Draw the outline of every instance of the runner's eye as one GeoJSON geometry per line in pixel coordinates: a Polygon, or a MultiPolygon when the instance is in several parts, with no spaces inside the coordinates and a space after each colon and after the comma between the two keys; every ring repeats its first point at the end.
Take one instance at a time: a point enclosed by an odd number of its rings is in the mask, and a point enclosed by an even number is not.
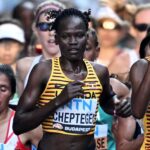
{"type": "Polygon", "coordinates": [[[1,86],[0,89],[0,91],[4,92],[8,90],[7,89],[5,86],[1,86]]]}

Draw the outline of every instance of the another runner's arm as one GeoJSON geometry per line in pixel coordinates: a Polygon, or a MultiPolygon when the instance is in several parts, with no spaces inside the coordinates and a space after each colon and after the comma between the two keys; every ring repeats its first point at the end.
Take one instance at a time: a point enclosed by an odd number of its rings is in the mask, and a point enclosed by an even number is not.
{"type": "Polygon", "coordinates": [[[136,123],[135,119],[132,116],[125,118],[118,117],[118,123],[115,128],[113,125],[113,133],[115,137],[116,141],[116,149],[119,150],[126,150],[130,149],[133,150],[137,150],[137,149],[139,150],[143,142],[144,137],[142,136],[144,135],[140,135],[135,139],[133,139],[134,134],[136,129],[136,123]]]}
{"type": "Polygon", "coordinates": [[[39,142],[41,139],[43,135],[42,125],[39,126],[33,130],[30,131],[20,135],[21,136],[19,136],[21,141],[25,141],[25,143],[29,143],[29,142],[33,145],[37,147],[38,147],[39,142]]]}
{"type": "Polygon", "coordinates": [[[130,71],[130,79],[132,86],[131,104],[132,110],[133,115],[137,118],[143,118],[144,115],[147,109],[148,103],[149,105],[150,95],[150,76],[149,78],[150,72],[150,63],[147,61],[143,59],[141,60],[140,60],[133,65],[130,71]]]}
{"type": "Polygon", "coordinates": [[[94,68],[101,83],[103,88],[103,90],[102,94],[100,98],[100,104],[104,111],[110,114],[113,114],[114,112],[114,103],[112,99],[115,94],[112,90],[112,88],[110,84],[109,75],[108,69],[106,67],[95,64],[94,63],[94,68]]]}
{"type": "Polygon", "coordinates": [[[104,110],[105,112],[110,114],[113,115],[114,113],[114,112],[119,116],[123,117],[127,117],[131,115],[131,110],[130,103],[126,99],[122,101],[119,100],[116,95],[113,91],[111,85],[110,86],[109,74],[108,69],[106,67],[100,66],[99,65],[95,68],[100,81],[101,81],[102,87],[103,85],[103,90],[102,94],[100,98],[100,102],[101,106],[104,110]]]}

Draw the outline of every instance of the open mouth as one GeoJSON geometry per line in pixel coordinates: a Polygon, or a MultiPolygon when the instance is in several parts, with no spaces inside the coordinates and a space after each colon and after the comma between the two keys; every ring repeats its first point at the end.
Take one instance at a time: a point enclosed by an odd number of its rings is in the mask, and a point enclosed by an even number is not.
{"type": "Polygon", "coordinates": [[[48,39],[48,43],[55,43],[55,40],[54,39],[50,39],[49,41],[48,39]]]}

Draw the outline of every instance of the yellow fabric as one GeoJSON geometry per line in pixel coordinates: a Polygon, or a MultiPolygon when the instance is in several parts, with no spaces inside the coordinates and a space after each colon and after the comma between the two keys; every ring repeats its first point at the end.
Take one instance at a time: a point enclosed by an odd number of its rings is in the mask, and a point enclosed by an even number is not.
{"type": "MultiPolygon", "coordinates": [[[[141,150],[150,150],[150,105],[149,105],[146,112],[144,116],[143,122],[144,126],[144,140],[143,144],[141,148],[141,150]]],[[[149,56],[145,58],[147,61],[150,61],[150,56],[149,56]]]]}
{"type": "Polygon", "coordinates": [[[141,150],[150,150],[150,105],[149,105],[144,117],[143,121],[144,123],[144,140],[143,144],[141,148],[141,150]]]}
{"type": "MultiPolygon", "coordinates": [[[[82,81],[86,84],[82,87],[84,92],[84,97],[82,98],[78,97],[73,99],[67,104],[59,109],[58,109],[51,115],[42,123],[44,132],[56,133],[72,135],[86,135],[93,134],[94,132],[96,120],[96,116],[98,109],[98,101],[103,89],[101,84],[92,66],[89,61],[85,60],[84,61],[87,68],[87,74],[86,78],[82,81]],[[67,110],[69,112],[64,112],[67,110]],[[79,125],[77,127],[77,124],[81,124],[79,125]],[[84,115],[84,111],[85,109],[85,113],[84,115]],[[89,128],[88,126],[87,124],[89,124],[89,128]]],[[[52,100],[60,94],[65,86],[70,82],[74,81],[70,79],[63,73],[63,72],[60,65],[60,61],[59,58],[55,58],[53,59],[52,60],[52,72],[46,87],[40,98],[39,102],[39,106],[41,107],[45,105],[47,103],[52,100]]]]}

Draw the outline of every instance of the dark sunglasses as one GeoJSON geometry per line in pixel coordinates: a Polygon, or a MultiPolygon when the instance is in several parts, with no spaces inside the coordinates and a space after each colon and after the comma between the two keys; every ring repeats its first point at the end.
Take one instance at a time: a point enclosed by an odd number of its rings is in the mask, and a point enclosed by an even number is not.
{"type": "Polygon", "coordinates": [[[143,32],[147,30],[150,25],[150,24],[146,24],[142,23],[144,24],[134,24],[134,26],[138,31],[143,32]]]}
{"type": "Polygon", "coordinates": [[[41,23],[37,23],[36,25],[37,29],[38,27],[40,31],[51,31],[52,30],[53,22],[50,23],[46,22],[39,22],[41,23]]]}

